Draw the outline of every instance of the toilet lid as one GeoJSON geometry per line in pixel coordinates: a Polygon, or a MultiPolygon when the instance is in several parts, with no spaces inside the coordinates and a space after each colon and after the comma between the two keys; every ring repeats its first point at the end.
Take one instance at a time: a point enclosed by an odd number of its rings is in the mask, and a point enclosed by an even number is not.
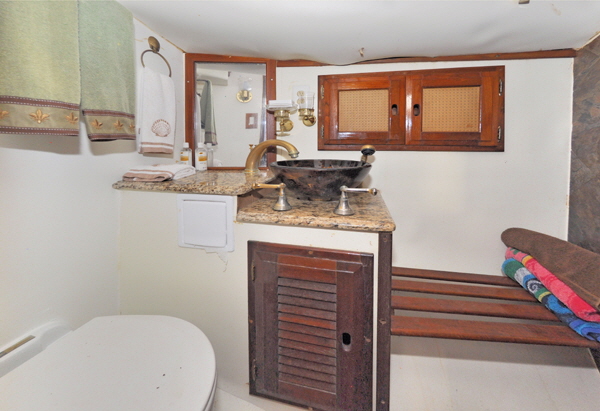
{"type": "Polygon", "coordinates": [[[0,379],[0,398],[2,410],[87,411],[135,411],[167,410],[176,411],[204,410],[209,400],[216,375],[215,355],[209,340],[197,327],[181,319],[163,316],[111,316],[96,318],[52,344],[45,350],[0,379]]]}

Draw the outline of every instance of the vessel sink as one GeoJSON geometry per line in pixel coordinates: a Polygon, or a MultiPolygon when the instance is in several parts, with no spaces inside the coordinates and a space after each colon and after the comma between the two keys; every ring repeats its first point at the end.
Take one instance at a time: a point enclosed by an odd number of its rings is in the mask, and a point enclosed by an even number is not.
{"type": "Polygon", "coordinates": [[[286,189],[290,195],[296,198],[306,200],[315,200],[328,201],[340,198],[340,186],[357,187],[368,174],[371,168],[371,164],[363,161],[323,159],[309,159],[307,160],[293,160],[272,162],[269,166],[274,175],[282,182],[286,184],[286,189]]]}

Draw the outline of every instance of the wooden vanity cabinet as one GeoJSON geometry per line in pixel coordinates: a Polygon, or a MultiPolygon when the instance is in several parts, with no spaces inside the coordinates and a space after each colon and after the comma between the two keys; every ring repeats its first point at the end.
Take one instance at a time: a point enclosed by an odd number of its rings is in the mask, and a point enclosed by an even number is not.
{"type": "Polygon", "coordinates": [[[250,393],[256,395],[310,408],[314,410],[372,410],[373,383],[373,254],[249,241],[248,251],[250,375],[250,393]]]}

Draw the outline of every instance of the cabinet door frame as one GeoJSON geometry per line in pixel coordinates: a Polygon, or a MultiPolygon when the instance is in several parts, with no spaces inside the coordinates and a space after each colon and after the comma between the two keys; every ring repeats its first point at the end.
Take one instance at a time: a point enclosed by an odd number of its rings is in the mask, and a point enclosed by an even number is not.
{"type": "MultiPolygon", "coordinates": [[[[249,362],[250,394],[325,411],[358,409],[365,410],[372,409],[373,393],[373,288],[374,254],[248,241],[249,322],[249,362]],[[282,304],[280,296],[287,297],[286,292],[278,290],[289,280],[303,282],[309,290],[324,294],[322,287],[330,289],[335,288],[335,311],[330,318],[322,319],[319,314],[303,308],[301,302],[294,308],[299,310],[291,313],[282,304]],[[299,383],[294,383],[284,376],[289,347],[306,353],[296,357],[300,363],[312,363],[299,366],[301,372],[326,366],[331,369],[314,378],[319,379],[335,373],[334,377],[322,385],[329,385],[329,389],[315,388],[299,383]],[[289,340],[289,325],[300,328],[313,328],[295,339],[289,340]],[[326,357],[331,360],[327,365],[312,357],[326,357]],[[306,340],[312,347],[302,348],[306,340]],[[297,322],[286,317],[300,318],[297,322]]],[[[327,314],[332,309],[324,309],[327,314]]],[[[307,296],[313,301],[314,296],[307,296]]]]}

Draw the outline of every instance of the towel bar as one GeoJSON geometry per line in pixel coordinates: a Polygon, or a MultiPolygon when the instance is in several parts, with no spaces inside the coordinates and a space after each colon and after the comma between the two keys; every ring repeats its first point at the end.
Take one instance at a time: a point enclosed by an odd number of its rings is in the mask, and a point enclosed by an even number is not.
{"type": "Polygon", "coordinates": [[[143,67],[145,67],[145,65],[143,59],[144,54],[150,51],[156,54],[162,58],[165,62],[167,65],[169,69],[169,77],[171,77],[172,73],[171,67],[169,63],[166,58],[159,53],[160,47],[160,43],[155,37],[151,36],[148,39],[148,41],[150,48],[149,50],[145,50],[141,55],[141,62],[143,67]]]}

